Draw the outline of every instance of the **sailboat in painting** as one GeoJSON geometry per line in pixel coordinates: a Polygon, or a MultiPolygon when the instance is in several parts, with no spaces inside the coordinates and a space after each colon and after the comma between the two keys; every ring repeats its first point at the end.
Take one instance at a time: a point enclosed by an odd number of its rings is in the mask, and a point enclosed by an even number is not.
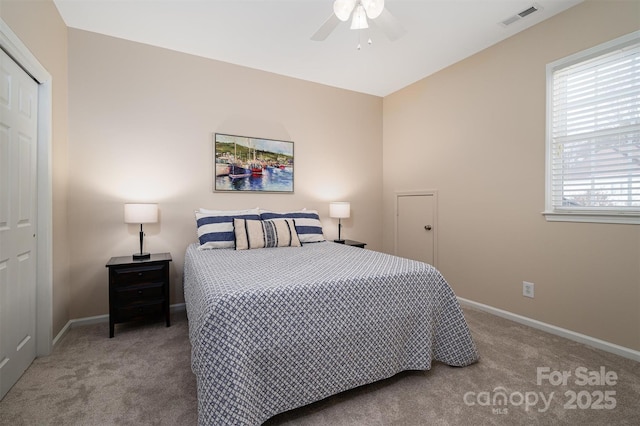
{"type": "MultiPolygon", "coordinates": [[[[251,176],[251,170],[237,165],[240,163],[236,163],[229,166],[229,173],[228,175],[232,180],[244,178],[251,176]]],[[[237,145],[238,144],[234,143],[234,158],[237,162],[237,145]]]]}

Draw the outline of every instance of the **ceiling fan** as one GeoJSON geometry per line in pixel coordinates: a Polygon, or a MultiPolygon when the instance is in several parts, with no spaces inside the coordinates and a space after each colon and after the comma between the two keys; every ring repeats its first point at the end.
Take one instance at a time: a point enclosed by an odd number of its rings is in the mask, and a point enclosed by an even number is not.
{"type": "Polygon", "coordinates": [[[384,0],[335,0],[333,7],[334,12],[316,32],[310,39],[318,42],[326,39],[341,22],[345,22],[352,18],[350,29],[364,29],[369,27],[367,18],[385,33],[389,40],[395,41],[407,32],[398,21],[384,6],[384,0]]]}

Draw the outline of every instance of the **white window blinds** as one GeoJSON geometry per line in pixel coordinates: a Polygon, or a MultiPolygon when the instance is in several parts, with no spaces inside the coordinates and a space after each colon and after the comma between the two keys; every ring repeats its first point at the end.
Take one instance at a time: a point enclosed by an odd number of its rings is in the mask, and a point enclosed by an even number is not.
{"type": "Polygon", "coordinates": [[[547,154],[547,211],[567,213],[604,212],[611,214],[640,213],[640,40],[636,32],[635,37],[627,38],[624,42],[589,51],[550,65],[548,85],[549,103],[547,154]]]}

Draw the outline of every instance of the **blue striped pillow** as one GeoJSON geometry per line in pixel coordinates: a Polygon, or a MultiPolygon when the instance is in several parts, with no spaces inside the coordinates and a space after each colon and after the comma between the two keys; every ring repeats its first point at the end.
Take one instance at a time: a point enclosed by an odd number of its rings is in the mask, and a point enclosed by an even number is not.
{"type": "Polygon", "coordinates": [[[195,212],[197,227],[197,231],[200,244],[199,249],[235,248],[234,221],[235,218],[258,220],[260,219],[260,213],[258,209],[247,209],[249,210],[225,211],[208,211],[205,213],[198,211],[195,212]]]}
{"type": "Polygon", "coordinates": [[[295,226],[299,239],[301,243],[319,242],[325,240],[320,219],[317,211],[311,210],[301,210],[303,211],[285,212],[284,213],[268,212],[262,211],[260,215],[262,220],[277,219],[294,219],[295,226]]]}

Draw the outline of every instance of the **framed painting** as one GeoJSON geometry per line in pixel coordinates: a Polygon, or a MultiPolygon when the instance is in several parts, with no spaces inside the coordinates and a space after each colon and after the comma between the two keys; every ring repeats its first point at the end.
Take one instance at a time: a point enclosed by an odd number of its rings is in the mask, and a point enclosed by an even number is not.
{"type": "Polygon", "coordinates": [[[294,193],[294,142],[286,141],[214,133],[214,191],[238,191],[294,193]]]}

